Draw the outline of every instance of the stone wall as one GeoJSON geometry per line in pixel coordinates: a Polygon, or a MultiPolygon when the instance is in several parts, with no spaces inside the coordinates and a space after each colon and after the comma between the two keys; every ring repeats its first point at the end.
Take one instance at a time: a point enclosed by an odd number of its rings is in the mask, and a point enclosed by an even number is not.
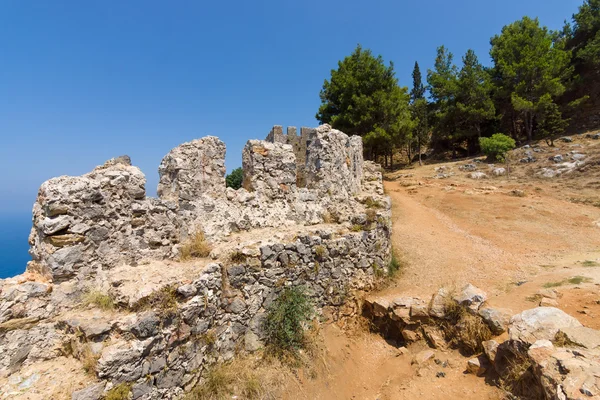
{"type": "MultiPolygon", "coordinates": [[[[283,288],[290,285],[303,285],[319,310],[327,306],[340,306],[357,292],[370,289],[376,280],[376,270],[386,265],[390,255],[389,228],[386,210],[381,210],[379,219],[366,231],[350,232],[330,227],[301,230],[288,241],[272,238],[250,241],[232,249],[219,260],[198,269],[193,279],[165,281],[154,287],[153,293],[169,293],[177,302],[167,309],[158,303],[153,307],[143,307],[146,297],[129,299],[122,276],[110,285],[110,294],[122,302],[117,312],[93,312],[81,306],[78,297],[72,294],[73,287],[67,282],[58,285],[6,282],[1,286],[2,294],[0,325],[0,391],[14,389],[9,381],[2,378],[28,371],[43,371],[49,363],[62,360],[67,365],[85,357],[86,351],[96,354],[97,362],[92,383],[74,392],[73,399],[98,400],[104,391],[121,383],[130,383],[134,399],[154,399],[173,398],[198,383],[204,370],[216,362],[231,359],[239,350],[256,351],[264,345],[263,323],[267,308],[283,288]],[[232,252],[242,255],[231,261],[232,252]],[[2,327],[13,326],[5,332],[2,327]],[[66,355],[62,349],[70,349],[66,355]]],[[[137,285],[137,291],[145,291],[141,280],[137,285]]],[[[139,265],[139,274],[150,274],[139,265]]]]}
{"type": "Polygon", "coordinates": [[[124,156],[109,161],[85,175],[78,177],[60,177],[51,179],[41,185],[33,211],[33,226],[29,240],[31,247],[30,253],[33,260],[28,266],[28,270],[38,271],[56,281],[69,279],[77,275],[88,275],[99,269],[109,268],[122,264],[130,264],[145,258],[173,257],[177,254],[173,246],[178,242],[180,224],[175,203],[145,197],[145,177],[138,168],[132,166],[128,157],[124,156]]]}

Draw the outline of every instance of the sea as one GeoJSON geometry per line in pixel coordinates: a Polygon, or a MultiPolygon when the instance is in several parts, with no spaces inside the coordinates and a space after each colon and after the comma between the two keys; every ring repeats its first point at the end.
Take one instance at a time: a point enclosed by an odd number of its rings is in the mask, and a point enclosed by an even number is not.
{"type": "Polygon", "coordinates": [[[32,224],[30,212],[26,213],[4,215],[0,214],[0,279],[14,276],[24,272],[27,263],[31,258],[28,253],[29,246],[28,243],[28,238],[32,224]]]}

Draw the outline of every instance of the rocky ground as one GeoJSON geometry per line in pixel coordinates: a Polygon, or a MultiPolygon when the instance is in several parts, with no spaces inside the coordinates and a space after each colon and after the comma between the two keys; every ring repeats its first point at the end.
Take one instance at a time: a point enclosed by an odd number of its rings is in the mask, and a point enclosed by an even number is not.
{"type": "MultiPolygon", "coordinates": [[[[392,199],[393,226],[392,243],[403,261],[403,273],[388,287],[370,298],[421,297],[426,303],[440,287],[459,290],[468,282],[484,290],[488,297],[486,305],[505,309],[510,316],[541,305],[558,308],[588,328],[600,329],[600,298],[598,292],[600,281],[600,166],[600,142],[596,132],[555,141],[556,147],[549,147],[543,142],[517,149],[511,153],[508,177],[505,165],[490,165],[481,157],[414,167],[388,174],[385,189],[392,199]]],[[[399,350],[399,343],[385,339],[378,333],[350,335],[331,324],[324,329],[327,350],[325,371],[314,380],[307,379],[289,394],[289,398],[318,399],[440,399],[497,399],[506,397],[506,393],[495,386],[497,378],[493,372],[480,377],[467,372],[469,358],[452,349],[431,349],[433,355],[424,361],[418,359],[429,346],[420,341],[399,350]]],[[[509,338],[506,332],[494,338],[499,343],[509,338]]],[[[583,398],[594,398],[584,391],[576,393],[583,398]]],[[[546,346],[537,352],[552,352],[546,346]]]]}

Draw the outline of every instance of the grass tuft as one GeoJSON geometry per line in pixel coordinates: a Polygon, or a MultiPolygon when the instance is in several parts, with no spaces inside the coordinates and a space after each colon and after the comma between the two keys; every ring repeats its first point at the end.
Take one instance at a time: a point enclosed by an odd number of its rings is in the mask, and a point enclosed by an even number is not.
{"type": "Polygon", "coordinates": [[[552,288],[561,286],[567,284],[577,285],[583,283],[588,283],[592,281],[592,279],[588,277],[582,276],[574,276],[574,277],[560,281],[554,282],[549,282],[544,284],[543,287],[546,288],[552,288]]]}
{"type": "Polygon", "coordinates": [[[115,386],[104,395],[104,400],[128,400],[131,392],[131,384],[127,383],[122,383],[115,386]]]}
{"type": "Polygon", "coordinates": [[[240,264],[245,263],[247,259],[247,255],[246,255],[240,251],[235,251],[229,255],[229,260],[234,263],[240,264]]]}
{"type": "Polygon", "coordinates": [[[162,287],[162,288],[139,300],[132,308],[132,310],[137,312],[151,309],[156,311],[159,315],[164,317],[175,314],[178,307],[176,286],[172,285],[162,287]]]}
{"type": "Polygon", "coordinates": [[[91,289],[85,293],[82,299],[82,305],[85,307],[90,306],[94,306],[101,309],[107,311],[115,309],[115,302],[112,296],[97,289],[91,289]]]}
{"type": "Polygon", "coordinates": [[[203,231],[199,231],[189,237],[187,241],[183,244],[180,250],[180,261],[187,261],[193,258],[201,258],[208,257],[212,249],[206,240],[203,231]]]}

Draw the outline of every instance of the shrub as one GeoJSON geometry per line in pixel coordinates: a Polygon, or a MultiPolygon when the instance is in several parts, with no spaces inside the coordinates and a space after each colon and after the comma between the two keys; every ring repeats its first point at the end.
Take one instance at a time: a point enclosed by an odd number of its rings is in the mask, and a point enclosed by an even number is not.
{"type": "Polygon", "coordinates": [[[226,176],[226,187],[230,187],[236,190],[242,187],[243,179],[243,171],[241,167],[235,169],[231,171],[231,173],[226,176]]]}
{"type": "Polygon", "coordinates": [[[108,294],[101,291],[97,289],[91,289],[85,293],[82,300],[82,304],[85,306],[89,306],[92,305],[106,311],[111,310],[115,308],[115,303],[113,298],[108,294]]]}
{"type": "Polygon", "coordinates": [[[132,309],[133,311],[154,310],[161,316],[167,316],[175,314],[178,307],[177,298],[177,288],[173,285],[165,286],[160,289],[153,292],[149,295],[140,299],[140,300],[133,305],[132,309]]]}
{"type": "Polygon", "coordinates": [[[211,248],[209,244],[208,244],[202,231],[199,231],[194,234],[188,238],[188,239],[182,246],[180,252],[180,261],[186,261],[192,258],[201,258],[206,257],[210,254],[211,248]]]}
{"type": "Polygon", "coordinates": [[[480,138],[479,140],[480,146],[484,154],[490,159],[500,161],[504,161],[505,156],[507,152],[515,148],[515,140],[508,136],[500,133],[498,133],[493,135],[489,138],[480,138]]]}
{"type": "Polygon", "coordinates": [[[326,249],[325,247],[321,245],[317,245],[314,250],[315,250],[315,254],[317,259],[322,261],[326,253],[326,249]]]}
{"type": "Polygon", "coordinates": [[[275,353],[281,355],[288,353],[295,354],[306,345],[305,327],[314,315],[314,307],[304,288],[300,286],[286,287],[268,309],[265,325],[266,339],[270,349],[275,353]]]}

